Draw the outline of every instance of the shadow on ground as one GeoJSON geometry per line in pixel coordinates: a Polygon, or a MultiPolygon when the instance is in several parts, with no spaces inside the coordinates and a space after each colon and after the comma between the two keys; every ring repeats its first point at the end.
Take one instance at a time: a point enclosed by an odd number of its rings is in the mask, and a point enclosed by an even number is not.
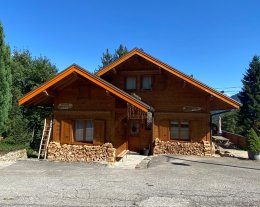
{"type": "MultiPolygon", "coordinates": [[[[258,168],[244,166],[236,165],[221,163],[213,162],[209,162],[198,160],[196,160],[185,158],[176,157],[167,155],[162,155],[167,158],[166,161],[166,162],[170,162],[174,165],[190,166],[189,164],[177,162],[172,162],[173,158],[174,160],[178,160],[192,163],[197,163],[209,165],[222,166],[234,168],[247,169],[260,171],[260,167],[258,168]]],[[[258,162],[256,161],[255,161],[256,163],[258,162]]]]}

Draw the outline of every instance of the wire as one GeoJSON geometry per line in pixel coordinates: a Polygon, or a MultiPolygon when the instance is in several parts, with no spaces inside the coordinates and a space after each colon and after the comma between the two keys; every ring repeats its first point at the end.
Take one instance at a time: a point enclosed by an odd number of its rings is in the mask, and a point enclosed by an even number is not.
{"type": "Polygon", "coordinates": [[[242,88],[242,86],[233,86],[231,87],[227,87],[215,88],[216,89],[231,89],[242,88]]]}

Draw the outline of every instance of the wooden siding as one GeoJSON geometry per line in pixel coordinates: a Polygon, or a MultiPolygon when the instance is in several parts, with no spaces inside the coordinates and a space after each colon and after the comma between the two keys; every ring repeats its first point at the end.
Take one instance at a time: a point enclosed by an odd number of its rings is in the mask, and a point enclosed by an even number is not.
{"type": "Polygon", "coordinates": [[[202,142],[200,141],[205,140],[209,141],[210,139],[210,114],[204,113],[196,113],[198,114],[190,113],[172,113],[168,112],[168,113],[164,112],[162,113],[158,112],[156,113],[155,111],[154,125],[153,134],[154,138],[158,138],[165,141],[171,140],[170,137],[170,121],[185,121],[189,122],[189,131],[190,141],[193,142],[202,142]]]}
{"type": "Polygon", "coordinates": [[[126,78],[135,75],[137,81],[136,86],[137,86],[136,90],[127,91],[130,93],[134,93],[142,98],[143,101],[151,106],[155,109],[154,118],[153,131],[141,130],[140,138],[138,137],[128,137],[128,145],[133,146],[133,148],[137,148],[141,149],[150,145],[153,139],[158,138],[162,140],[170,140],[170,121],[187,121],[189,124],[189,134],[191,142],[199,142],[203,140],[210,140],[210,110],[211,98],[209,94],[173,75],[166,71],[162,70],[155,65],[137,56],[134,56],[116,67],[114,71],[103,76],[107,81],[124,90],[126,90],[125,86],[126,78]],[[142,89],[142,77],[152,76],[152,86],[151,90],[146,90],[142,89]],[[196,112],[185,111],[184,107],[199,107],[202,109],[196,112]]]}
{"type": "MultiPolygon", "coordinates": [[[[80,80],[72,83],[57,93],[54,104],[54,116],[53,137],[53,141],[59,142],[63,144],[84,144],[75,141],[75,120],[85,120],[89,119],[93,120],[94,126],[94,130],[93,145],[100,145],[106,142],[111,142],[116,149],[116,155],[120,154],[123,151],[128,149],[127,119],[126,102],[108,93],[102,88],[91,83],[85,80],[80,80]],[[62,103],[72,104],[72,108],[65,110],[60,110],[59,107],[62,103]]],[[[135,151],[139,152],[143,147],[147,147],[150,143],[152,137],[147,131],[142,129],[142,130],[138,139],[139,144],[135,151]]]]}
{"type": "MultiPolygon", "coordinates": [[[[190,84],[198,89],[203,91],[210,95],[212,101],[210,106],[211,110],[215,110],[239,108],[240,104],[234,100],[217,91],[202,83],[192,77],[185,74],[175,68],[172,67],[166,64],[146,53],[136,48],[131,51],[122,57],[105,67],[101,70],[96,73],[96,75],[104,77],[112,71],[115,73],[119,67],[123,65],[124,66],[130,63],[131,66],[136,68],[139,65],[143,64],[143,66],[145,66],[149,64],[152,64],[160,70],[166,71],[172,75],[173,76],[177,77],[186,82],[190,84]],[[149,63],[145,65],[145,62],[149,63]]],[[[145,70],[147,69],[146,67],[145,70]]]]}
{"type": "Polygon", "coordinates": [[[85,80],[79,80],[79,81],[72,83],[58,92],[55,98],[54,107],[54,118],[53,137],[53,141],[57,141],[61,143],[75,143],[74,137],[75,125],[74,121],[80,119],[85,120],[89,119],[93,120],[94,126],[94,134],[93,145],[100,145],[107,141],[110,142],[112,141],[112,131],[111,129],[114,123],[113,116],[115,104],[115,97],[107,93],[104,89],[100,87],[95,85],[89,81],[85,80]],[[62,103],[72,104],[72,108],[65,110],[60,110],[59,107],[62,103]]]}
{"type": "MultiPolygon", "coordinates": [[[[183,112],[183,107],[186,106],[202,107],[202,110],[200,112],[210,112],[209,104],[210,100],[210,96],[206,92],[202,91],[190,84],[189,84],[182,80],[165,71],[161,71],[161,74],[152,75],[152,90],[143,90],[141,87],[141,83],[142,77],[147,76],[147,74],[140,74],[136,75],[137,81],[137,89],[129,91],[129,93],[134,93],[141,97],[143,101],[150,105],[157,111],[183,112]]],[[[108,76],[102,77],[121,89],[125,90],[125,80],[128,75],[121,75],[120,71],[132,71],[138,70],[138,68],[142,68],[142,66],[131,67],[132,64],[125,63],[117,69],[119,72],[116,74],[109,74],[108,76]]],[[[143,67],[148,68],[147,71],[152,71],[150,70],[158,71],[158,69],[153,65],[146,66],[147,62],[143,67]]]]}

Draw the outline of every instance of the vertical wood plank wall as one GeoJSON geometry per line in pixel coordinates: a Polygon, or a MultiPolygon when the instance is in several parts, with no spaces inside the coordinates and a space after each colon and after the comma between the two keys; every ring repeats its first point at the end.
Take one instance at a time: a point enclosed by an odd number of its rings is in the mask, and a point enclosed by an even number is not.
{"type": "MultiPolygon", "coordinates": [[[[203,140],[210,140],[210,96],[205,92],[185,82],[179,78],[172,75],[165,71],[159,69],[154,65],[146,61],[141,60],[134,56],[131,61],[129,60],[116,68],[117,73],[113,72],[109,73],[103,77],[105,79],[120,88],[126,90],[126,86],[125,81],[128,76],[132,76],[136,77],[137,83],[137,89],[135,90],[129,91],[129,93],[134,93],[141,97],[144,102],[150,105],[155,109],[154,116],[154,123],[153,132],[149,136],[153,133],[153,139],[158,138],[162,140],[170,140],[170,121],[188,121],[190,129],[190,141],[195,142],[199,142],[203,140]],[[148,74],[152,74],[152,90],[143,90],[141,82],[143,77],[148,74]],[[194,112],[184,111],[184,106],[200,107],[200,111],[194,112]],[[147,74],[144,73],[148,70],[147,74]],[[144,71],[141,74],[140,71],[144,71]],[[159,70],[160,72],[156,74],[159,70]]],[[[145,136],[142,133],[141,136],[145,136]]]]}
{"type": "MultiPolygon", "coordinates": [[[[149,146],[156,137],[162,140],[170,140],[170,121],[188,121],[190,129],[190,137],[192,142],[199,142],[203,140],[210,140],[210,97],[206,92],[202,91],[165,71],[162,71],[155,66],[145,61],[139,59],[136,64],[134,59],[124,63],[116,69],[117,73],[111,72],[102,77],[116,86],[125,90],[125,78],[139,70],[144,71],[143,73],[136,73],[137,80],[137,89],[133,91],[129,91],[129,93],[134,93],[142,98],[142,101],[155,108],[153,130],[149,130],[145,129],[145,122],[141,123],[140,136],[139,134],[137,145],[140,150],[149,146]],[[143,76],[147,76],[146,71],[152,76],[152,90],[143,90],[141,82],[143,76]],[[201,107],[198,112],[185,111],[183,106],[201,107]]],[[[95,126],[99,129],[94,129],[94,139],[93,144],[99,145],[105,142],[111,142],[117,150],[116,155],[129,148],[128,124],[126,106],[126,102],[108,93],[102,88],[86,80],[80,79],[55,93],[59,94],[55,98],[54,111],[53,141],[64,143],[79,144],[74,141],[74,121],[78,119],[92,119],[95,126]],[[68,103],[72,104],[72,108],[65,110],[60,110],[58,105],[62,103],[68,103]]]]}
{"type": "Polygon", "coordinates": [[[93,84],[87,81],[78,81],[59,91],[58,96],[55,100],[54,109],[53,141],[59,142],[63,144],[81,144],[74,141],[74,121],[80,119],[89,119],[93,120],[94,126],[94,136],[93,145],[100,145],[106,142],[111,142],[117,150],[115,154],[119,154],[122,151],[127,149],[127,143],[124,124],[126,117],[126,103],[121,100],[117,100],[118,98],[113,96],[100,87],[93,84]],[[70,103],[73,107],[68,110],[59,110],[59,103],[70,103]],[[115,104],[119,102],[120,103],[117,109],[115,104]]]}

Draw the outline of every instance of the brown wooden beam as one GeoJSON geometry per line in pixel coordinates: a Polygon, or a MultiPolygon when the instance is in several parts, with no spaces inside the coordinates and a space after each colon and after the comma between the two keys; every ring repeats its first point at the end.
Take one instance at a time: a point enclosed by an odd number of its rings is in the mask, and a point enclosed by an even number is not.
{"type": "Polygon", "coordinates": [[[44,89],[43,94],[49,97],[55,97],[57,94],[54,92],[49,90],[45,90],[44,89]]]}
{"type": "Polygon", "coordinates": [[[138,70],[134,71],[119,71],[119,74],[126,75],[160,75],[161,73],[161,71],[159,70],[138,70]]]}

